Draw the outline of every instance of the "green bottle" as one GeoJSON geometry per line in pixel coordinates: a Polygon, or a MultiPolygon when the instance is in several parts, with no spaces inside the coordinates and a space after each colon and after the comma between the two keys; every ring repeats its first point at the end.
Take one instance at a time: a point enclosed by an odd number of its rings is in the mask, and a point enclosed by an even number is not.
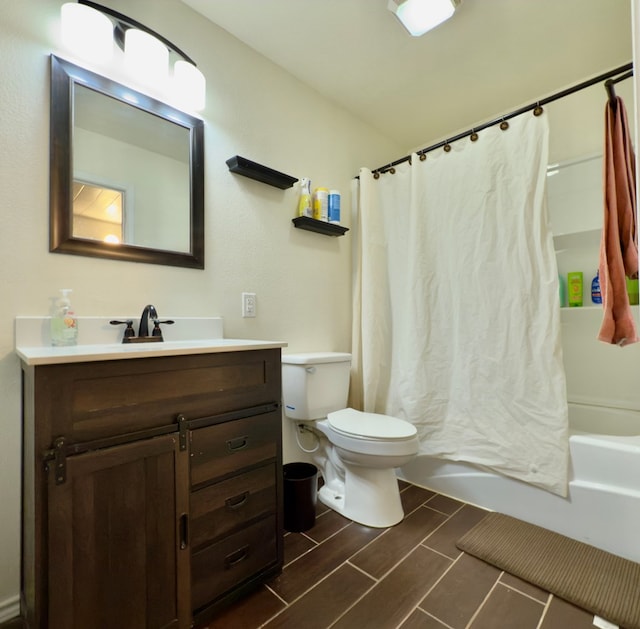
{"type": "Polygon", "coordinates": [[[569,307],[581,307],[583,304],[583,272],[571,272],[567,274],[568,296],[568,303],[569,307]]]}

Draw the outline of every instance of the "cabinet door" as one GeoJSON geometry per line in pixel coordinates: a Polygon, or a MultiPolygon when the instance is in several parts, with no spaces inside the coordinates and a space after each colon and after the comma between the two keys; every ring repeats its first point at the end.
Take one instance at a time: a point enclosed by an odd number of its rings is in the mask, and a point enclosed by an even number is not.
{"type": "Polygon", "coordinates": [[[53,629],[91,628],[100,629],[158,629],[168,627],[188,627],[190,623],[189,576],[189,552],[186,537],[188,495],[187,490],[187,454],[180,451],[175,436],[169,435],[69,457],[66,461],[66,482],[56,485],[53,472],[49,474],[49,495],[48,514],[49,538],[49,627],[53,629]]]}

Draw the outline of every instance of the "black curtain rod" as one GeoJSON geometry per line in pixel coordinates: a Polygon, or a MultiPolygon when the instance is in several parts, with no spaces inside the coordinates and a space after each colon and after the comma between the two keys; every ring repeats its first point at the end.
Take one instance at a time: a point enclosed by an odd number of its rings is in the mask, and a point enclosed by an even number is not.
{"type": "Polygon", "coordinates": [[[613,101],[616,97],[615,89],[614,88],[614,84],[629,78],[633,76],[633,72],[632,70],[620,76],[615,78],[611,78],[605,81],[605,88],[608,94],[609,100],[613,101]]]}
{"type": "MultiPolygon", "coordinates": [[[[477,134],[477,132],[498,124],[503,124],[508,120],[529,111],[533,111],[540,116],[542,106],[559,99],[604,81],[608,92],[613,89],[613,83],[633,76],[633,63],[631,62],[617,68],[539,100],[532,104],[521,108],[485,123],[479,125],[469,130],[422,149],[416,152],[421,160],[425,158],[427,153],[436,149],[447,146],[454,141],[477,134]],[[616,79],[612,79],[623,73],[627,73],[616,79]]],[[[372,171],[374,174],[387,172],[395,166],[410,160],[412,155],[408,155],[372,171]]]]}

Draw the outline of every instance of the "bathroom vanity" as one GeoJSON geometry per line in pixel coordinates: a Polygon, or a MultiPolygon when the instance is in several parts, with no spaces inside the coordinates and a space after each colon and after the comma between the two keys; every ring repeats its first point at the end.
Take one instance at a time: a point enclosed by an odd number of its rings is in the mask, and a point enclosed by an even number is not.
{"type": "Polygon", "coordinates": [[[207,621],[223,606],[281,570],[283,560],[281,414],[281,343],[221,339],[202,343],[160,343],[148,348],[63,348],[18,348],[23,374],[23,508],[22,613],[32,628],[116,627],[120,629],[187,627],[207,621]]]}

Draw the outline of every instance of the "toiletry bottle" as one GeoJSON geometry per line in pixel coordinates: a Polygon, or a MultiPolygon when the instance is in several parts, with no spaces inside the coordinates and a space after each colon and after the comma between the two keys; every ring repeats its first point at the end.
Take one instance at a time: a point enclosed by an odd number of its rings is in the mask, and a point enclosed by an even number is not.
{"type": "Polygon", "coordinates": [[[313,197],[313,218],[318,220],[327,221],[328,217],[328,189],[323,187],[319,187],[314,190],[313,197]]]}
{"type": "Polygon", "coordinates": [[[639,280],[636,278],[632,279],[626,276],[626,287],[630,306],[631,305],[638,305],[640,300],[639,289],[639,280]]]}
{"type": "Polygon", "coordinates": [[[602,299],[600,283],[599,278],[599,271],[598,271],[592,281],[591,288],[591,300],[593,304],[602,304],[602,299]]]}
{"type": "Polygon", "coordinates": [[[559,297],[560,307],[567,307],[566,287],[564,279],[561,275],[558,276],[559,286],[559,297]]]}
{"type": "Polygon", "coordinates": [[[51,321],[51,342],[53,346],[72,346],[77,344],[78,329],[77,320],[70,303],[69,296],[71,289],[60,289],[61,295],[55,307],[51,321]]]}
{"type": "Polygon", "coordinates": [[[339,190],[331,189],[328,196],[328,222],[339,225],[340,221],[341,199],[339,190]]]}
{"type": "Polygon", "coordinates": [[[300,185],[300,196],[298,208],[298,216],[313,217],[313,211],[311,201],[311,181],[307,178],[302,178],[300,185]]]}
{"type": "Polygon", "coordinates": [[[581,307],[583,304],[583,272],[571,272],[567,274],[568,296],[568,303],[569,307],[581,307]]]}

